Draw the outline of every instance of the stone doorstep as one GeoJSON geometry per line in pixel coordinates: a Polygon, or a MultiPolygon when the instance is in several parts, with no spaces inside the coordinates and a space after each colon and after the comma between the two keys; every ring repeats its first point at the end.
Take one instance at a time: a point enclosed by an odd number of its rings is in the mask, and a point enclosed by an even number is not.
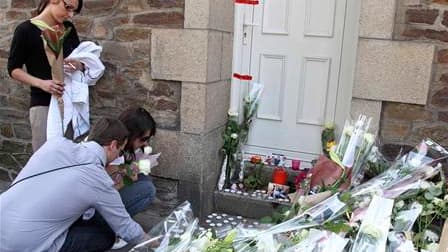
{"type": "Polygon", "coordinates": [[[241,195],[219,191],[215,191],[214,196],[215,212],[221,212],[233,215],[242,216],[246,218],[255,219],[259,219],[266,216],[272,216],[274,212],[278,209],[283,206],[290,207],[291,203],[287,202],[283,202],[273,201],[255,198],[248,196],[241,195]]]}

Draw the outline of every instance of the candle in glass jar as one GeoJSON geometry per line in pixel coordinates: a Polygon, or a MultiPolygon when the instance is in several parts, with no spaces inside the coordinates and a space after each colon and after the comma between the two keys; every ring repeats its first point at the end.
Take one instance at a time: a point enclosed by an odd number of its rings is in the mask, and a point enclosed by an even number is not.
{"type": "Polygon", "coordinates": [[[288,175],[285,169],[280,167],[276,167],[278,168],[275,168],[272,176],[272,182],[277,184],[286,185],[287,183],[288,175]]]}
{"type": "Polygon", "coordinates": [[[299,170],[300,168],[300,160],[294,160],[296,159],[292,160],[291,159],[292,164],[291,168],[293,169],[291,170],[299,170]]]}

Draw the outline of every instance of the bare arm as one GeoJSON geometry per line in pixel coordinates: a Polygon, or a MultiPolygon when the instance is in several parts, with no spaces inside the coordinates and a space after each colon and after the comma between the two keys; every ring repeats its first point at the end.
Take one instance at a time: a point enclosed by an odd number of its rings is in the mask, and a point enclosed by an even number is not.
{"type": "Polygon", "coordinates": [[[26,84],[34,87],[39,88],[53,95],[55,95],[59,97],[62,96],[64,89],[64,84],[61,82],[53,80],[43,80],[39,78],[33,76],[29,74],[22,69],[20,68],[15,68],[11,73],[11,77],[16,80],[26,84]]]}

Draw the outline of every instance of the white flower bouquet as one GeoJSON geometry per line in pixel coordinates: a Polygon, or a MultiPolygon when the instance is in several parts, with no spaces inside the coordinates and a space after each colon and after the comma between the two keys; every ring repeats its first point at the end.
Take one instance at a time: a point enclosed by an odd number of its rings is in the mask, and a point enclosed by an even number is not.
{"type": "Polygon", "coordinates": [[[356,252],[360,251],[367,252],[378,252],[385,251],[387,239],[388,232],[390,227],[391,217],[394,201],[392,200],[376,196],[374,196],[370,204],[365,217],[360,227],[359,231],[351,248],[351,252],[356,252]]]}
{"type": "Polygon", "coordinates": [[[256,113],[263,89],[263,85],[259,83],[253,83],[248,95],[243,99],[243,116],[241,122],[238,117],[238,114],[234,111],[228,111],[228,120],[223,133],[223,142],[222,150],[225,156],[221,170],[221,174],[218,183],[218,189],[220,190],[231,187],[231,181],[232,171],[234,172],[237,162],[237,155],[240,151],[241,145],[247,142],[250,126],[256,113]]]}
{"type": "Polygon", "coordinates": [[[342,237],[332,232],[324,230],[314,229],[310,229],[306,238],[301,241],[296,245],[293,246],[286,249],[285,252],[291,252],[312,251],[323,251],[342,252],[346,246],[349,240],[342,237]]]}
{"type": "Polygon", "coordinates": [[[339,159],[334,161],[341,164],[345,167],[351,169],[351,185],[354,186],[359,184],[363,177],[363,168],[375,141],[375,135],[369,132],[371,118],[364,115],[359,115],[358,120],[353,123],[346,121],[340,140],[333,155],[330,152],[331,159],[339,159]]]}
{"type": "MultiPolygon", "coordinates": [[[[373,197],[377,195],[390,199],[394,199],[412,190],[419,188],[422,182],[436,175],[440,170],[440,162],[448,157],[448,152],[438,144],[429,139],[426,139],[416,146],[414,150],[410,152],[397,161],[387,170],[376,177],[341,194],[336,194],[329,198],[319,203],[291,219],[271,227],[270,229],[254,232],[244,232],[240,231],[234,242],[234,248],[238,251],[248,251],[264,243],[277,234],[319,226],[335,219],[347,212],[348,208],[359,210],[361,216],[357,220],[362,220],[365,215],[365,211],[370,204],[373,197]],[[341,202],[341,198],[345,198],[341,202]],[[272,237],[268,239],[265,237],[272,237]]],[[[385,232],[386,237],[388,232],[385,232]]]]}
{"type": "Polygon", "coordinates": [[[193,239],[193,233],[198,229],[198,219],[194,217],[191,207],[191,205],[187,200],[180,205],[166,218],[151,229],[148,233],[148,235],[153,238],[136,245],[130,252],[144,252],[148,251],[165,252],[181,252],[186,251],[193,239]]]}

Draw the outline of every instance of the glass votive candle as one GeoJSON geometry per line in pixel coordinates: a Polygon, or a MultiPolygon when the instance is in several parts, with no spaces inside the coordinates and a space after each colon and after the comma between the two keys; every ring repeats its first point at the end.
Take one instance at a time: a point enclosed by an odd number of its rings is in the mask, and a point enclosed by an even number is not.
{"type": "Polygon", "coordinates": [[[292,162],[291,165],[292,163],[291,169],[294,170],[300,170],[300,160],[297,160],[295,159],[290,161],[292,162]]]}

